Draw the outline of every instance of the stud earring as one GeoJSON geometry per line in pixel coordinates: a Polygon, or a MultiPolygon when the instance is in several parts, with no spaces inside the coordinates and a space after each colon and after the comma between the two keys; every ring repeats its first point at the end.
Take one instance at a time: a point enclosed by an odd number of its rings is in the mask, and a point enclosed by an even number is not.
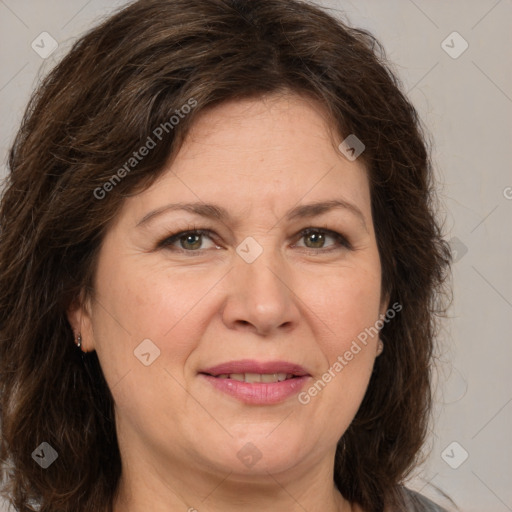
{"type": "Polygon", "coordinates": [[[79,333],[77,339],[76,344],[79,349],[81,349],[82,341],[81,333],[79,333]]]}

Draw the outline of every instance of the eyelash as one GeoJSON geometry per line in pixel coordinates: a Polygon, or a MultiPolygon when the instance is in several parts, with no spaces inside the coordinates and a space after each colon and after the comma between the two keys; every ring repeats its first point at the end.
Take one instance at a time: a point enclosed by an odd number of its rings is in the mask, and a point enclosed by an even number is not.
{"type": "MultiPolygon", "coordinates": [[[[344,249],[353,250],[352,246],[345,236],[335,231],[329,229],[317,227],[308,227],[298,233],[298,241],[307,235],[316,234],[322,234],[332,237],[336,242],[327,249],[319,248],[317,249],[313,248],[301,247],[305,252],[312,253],[329,253],[337,250],[344,249]]],[[[191,229],[174,233],[160,241],[157,245],[157,249],[164,248],[169,248],[181,238],[187,235],[195,235],[206,236],[214,241],[212,237],[213,231],[207,229],[203,229],[193,226],[191,229]]],[[[173,251],[184,253],[190,256],[201,254],[211,249],[188,250],[180,248],[174,248],[173,251]]]]}

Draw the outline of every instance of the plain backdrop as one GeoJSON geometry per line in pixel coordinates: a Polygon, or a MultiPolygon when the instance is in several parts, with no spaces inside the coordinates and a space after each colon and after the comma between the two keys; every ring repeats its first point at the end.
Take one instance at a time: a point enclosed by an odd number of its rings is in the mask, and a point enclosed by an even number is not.
{"type": "MultiPolygon", "coordinates": [[[[427,451],[427,461],[412,474],[409,486],[446,505],[436,488],[450,496],[463,512],[512,512],[512,382],[510,371],[512,356],[512,272],[511,267],[512,225],[512,59],[512,0],[337,0],[315,2],[356,26],[368,29],[382,42],[407,94],[416,107],[433,139],[433,158],[440,185],[441,213],[446,219],[446,233],[457,260],[453,268],[454,300],[440,338],[441,350],[436,371],[437,392],[435,422],[427,451]]],[[[40,78],[59,60],[82,33],[125,2],[101,0],[0,0],[1,73],[0,78],[0,125],[1,177],[7,173],[6,156],[30,94],[40,78]],[[30,46],[39,40],[46,31],[59,45],[47,59],[42,57],[30,46]]]]}

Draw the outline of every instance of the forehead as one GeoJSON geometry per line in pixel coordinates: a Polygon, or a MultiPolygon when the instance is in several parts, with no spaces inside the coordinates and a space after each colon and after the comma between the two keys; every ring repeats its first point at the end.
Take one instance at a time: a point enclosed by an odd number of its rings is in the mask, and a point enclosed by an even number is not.
{"type": "Polygon", "coordinates": [[[294,95],[268,97],[228,102],[203,112],[192,127],[178,153],[169,163],[161,176],[149,189],[127,200],[127,205],[134,215],[144,215],[144,210],[166,204],[171,201],[216,203],[242,218],[250,212],[271,213],[279,218],[282,211],[300,203],[341,199],[358,204],[359,208],[369,213],[369,193],[366,169],[360,160],[348,161],[336,147],[336,134],[329,125],[321,105],[312,100],[294,95]]]}
{"type": "MultiPolygon", "coordinates": [[[[284,164],[268,170],[275,173],[294,163],[320,164],[331,159],[322,157],[327,145],[331,145],[332,152],[336,153],[335,146],[337,137],[328,123],[324,108],[320,103],[306,97],[293,94],[275,95],[227,102],[202,112],[189,133],[184,145],[179,153],[180,161],[197,158],[207,153],[237,163],[241,170],[248,169],[256,163],[266,162],[270,164],[284,164]],[[239,159],[246,161],[245,166],[239,159]]],[[[268,169],[268,164],[265,168],[261,165],[261,171],[268,169]]]]}

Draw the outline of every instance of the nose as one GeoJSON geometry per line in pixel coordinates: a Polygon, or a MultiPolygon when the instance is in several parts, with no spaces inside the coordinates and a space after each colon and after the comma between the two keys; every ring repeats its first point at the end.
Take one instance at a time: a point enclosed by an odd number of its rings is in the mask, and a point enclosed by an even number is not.
{"type": "Polygon", "coordinates": [[[248,263],[239,258],[235,261],[233,270],[228,274],[228,293],[222,314],[223,321],[228,328],[254,332],[259,335],[266,336],[282,331],[291,331],[298,325],[300,314],[298,303],[299,299],[294,292],[290,277],[291,273],[286,267],[286,263],[268,251],[264,251],[262,255],[252,263],[248,263]]]}

